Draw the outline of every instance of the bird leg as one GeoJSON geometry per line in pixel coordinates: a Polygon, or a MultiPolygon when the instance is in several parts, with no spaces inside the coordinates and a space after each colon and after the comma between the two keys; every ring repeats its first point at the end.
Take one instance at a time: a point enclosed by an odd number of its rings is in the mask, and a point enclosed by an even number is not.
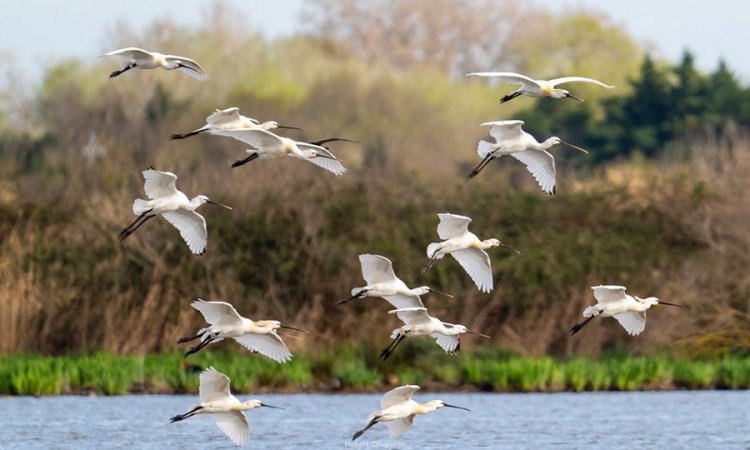
{"type": "Polygon", "coordinates": [[[197,406],[190,411],[186,413],[181,415],[177,415],[171,418],[170,419],[170,423],[174,423],[174,422],[183,420],[187,418],[191,417],[196,414],[199,410],[203,408],[202,406],[197,406]]]}
{"type": "Polygon", "coordinates": [[[200,332],[194,336],[190,337],[190,336],[183,337],[177,340],[178,345],[179,344],[189,342],[199,338],[202,336],[207,332],[205,331],[201,332],[200,332]]]}
{"type": "Polygon", "coordinates": [[[516,91],[501,98],[500,103],[504,103],[513,99],[521,95],[521,93],[520,91],[516,91]]]}
{"type": "Polygon", "coordinates": [[[591,316],[581,322],[576,324],[572,327],[571,326],[570,332],[571,336],[575,334],[579,331],[592,320],[592,319],[597,316],[591,316]]]}
{"type": "Polygon", "coordinates": [[[337,304],[338,305],[344,304],[352,300],[364,297],[367,291],[367,290],[363,289],[349,297],[349,298],[338,301],[337,304]]]}
{"type": "Polygon", "coordinates": [[[136,67],[136,63],[130,63],[130,64],[122,69],[118,70],[112,72],[109,77],[112,78],[117,76],[131,69],[136,67]]]}
{"type": "Polygon", "coordinates": [[[192,354],[196,353],[209,344],[214,341],[214,337],[215,336],[211,335],[207,337],[202,341],[202,342],[194,347],[190,348],[185,354],[184,357],[186,357],[192,354]]]}
{"type": "Polygon", "coordinates": [[[433,265],[437,262],[439,258],[435,258],[434,255],[429,261],[427,265],[421,269],[420,273],[423,274],[427,271],[432,268],[433,265]]]}
{"type": "Polygon", "coordinates": [[[469,172],[466,176],[467,180],[472,178],[475,176],[489,164],[493,158],[493,153],[488,153],[476,167],[469,172]]]}
{"type": "Polygon", "coordinates": [[[383,362],[390,356],[398,345],[406,336],[403,334],[399,334],[391,343],[388,347],[381,352],[380,358],[383,362]]]}
{"type": "Polygon", "coordinates": [[[195,130],[188,133],[183,134],[179,134],[175,133],[170,135],[168,139],[173,140],[183,139],[196,135],[205,131],[208,129],[202,128],[201,129],[195,130]]]}
{"type": "Polygon", "coordinates": [[[366,426],[366,427],[358,431],[354,434],[352,438],[352,442],[358,438],[366,431],[373,426],[379,421],[379,417],[376,417],[371,420],[366,426]]]}
{"type": "Polygon", "coordinates": [[[150,218],[155,217],[155,214],[147,215],[151,210],[149,210],[140,216],[130,225],[126,228],[121,231],[119,236],[119,240],[121,241],[128,237],[128,236],[132,234],[150,218]],[[140,220],[140,223],[137,222],[140,220]]]}
{"type": "Polygon", "coordinates": [[[245,164],[259,157],[259,153],[252,153],[247,158],[234,162],[230,167],[235,168],[245,164]]]}

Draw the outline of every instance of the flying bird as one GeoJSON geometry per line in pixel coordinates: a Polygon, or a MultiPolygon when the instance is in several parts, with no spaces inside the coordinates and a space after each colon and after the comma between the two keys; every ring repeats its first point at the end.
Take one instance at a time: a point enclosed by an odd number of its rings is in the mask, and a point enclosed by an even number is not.
{"type": "Polygon", "coordinates": [[[213,342],[217,342],[225,338],[232,338],[251,351],[259,353],[280,363],[291,361],[292,355],[276,331],[281,328],[304,332],[306,331],[281,324],[279,321],[271,320],[254,321],[241,316],[230,303],[219,301],[206,301],[199,299],[190,305],[201,313],[209,326],[199,330],[196,335],[181,338],[176,342],[184,343],[199,339],[200,343],[194,347],[189,349],[185,356],[198,352],[203,348],[213,342]]]}
{"type": "Polygon", "coordinates": [[[446,213],[438,214],[440,221],[437,228],[438,235],[444,241],[437,243],[430,243],[427,248],[427,255],[430,259],[427,265],[422,269],[422,273],[428,270],[439,260],[448,254],[453,256],[470,276],[480,291],[488,293],[493,290],[494,286],[491,265],[489,256],[484,250],[498,246],[504,247],[520,254],[516,249],[502,243],[494,238],[482,241],[474,234],[468,231],[468,226],[471,221],[469,217],[446,213]]]}
{"type": "MultiPolygon", "coordinates": [[[[290,156],[310,162],[337,175],[341,175],[347,171],[339,159],[332,154],[329,150],[322,146],[295,140],[277,135],[267,130],[256,128],[250,129],[233,129],[224,131],[223,135],[232,137],[253,147],[246,150],[248,157],[232,164],[233,168],[243,165],[257,158],[264,159],[278,158],[284,156],[290,156]]],[[[332,138],[336,140],[341,140],[341,138],[332,138]]]]}
{"type": "Polygon", "coordinates": [[[290,126],[282,125],[275,121],[269,121],[261,123],[258,120],[241,115],[238,107],[231,107],[223,110],[218,109],[206,118],[206,125],[190,132],[182,134],[175,133],[170,135],[171,140],[183,139],[205,132],[216,135],[225,135],[223,130],[240,129],[247,129],[260,128],[268,131],[279,128],[305,131],[304,129],[290,126]]]}
{"type": "Polygon", "coordinates": [[[434,338],[439,346],[448,354],[457,354],[460,350],[460,335],[466,333],[473,334],[490,340],[490,336],[475,332],[462,325],[447,323],[429,315],[426,307],[409,307],[389,311],[390,314],[396,314],[405,325],[391,332],[392,343],[380,354],[380,359],[384,361],[392,354],[395,349],[406,337],[419,336],[430,336],[434,338]]]}
{"type": "Polygon", "coordinates": [[[171,172],[160,171],[150,167],[142,172],[145,180],[144,190],[150,200],[136,199],[132,205],[133,212],[138,218],[119,233],[119,237],[121,241],[128,237],[147,221],[155,216],[160,215],[178,229],[182,237],[192,252],[197,255],[203,255],[207,247],[207,232],[205,219],[195,210],[206,203],[217,205],[231,210],[231,207],[211,200],[205,195],[199,195],[190,200],[184,193],[176,189],[177,176],[171,172]]]}
{"type": "Polygon", "coordinates": [[[207,79],[208,76],[204,69],[195,61],[186,57],[171,55],[167,55],[156,52],[151,52],[135,47],[129,47],[102,54],[101,57],[108,56],[118,57],[123,62],[123,67],[119,70],[114,71],[110,74],[110,78],[115,77],[127,71],[135,68],[140,69],[152,69],[160,67],[166,70],[171,70],[178,69],[194,78],[202,81],[207,79]]]}
{"type": "Polygon", "coordinates": [[[523,120],[506,120],[482,123],[482,126],[490,126],[490,135],[496,139],[496,143],[480,140],[476,151],[483,160],[467,175],[467,179],[473,178],[493,160],[505,155],[510,155],[524,164],[546,194],[555,195],[556,179],[556,172],[554,158],[547,150],[556,145],[561,144],[571,147],[585,153],[589,152],[580,147],[563,141],[555,135],[540,143],[530,134],[522,130],[523,120]]]}
{"type": "Polygon", "coordinates": [[[360,437],[363,433],[376,424],[380,422],[385,422],[388,427],[391,437],[398,437],[404,434],[411,428],[414,418],[418,414],[426,414],[446,406],[447,407],[471,411],[463,407],[447,404],[440,400],[435,400],[422,404],[418,403],[412,399],[413,394],[421,388],[416,385],[405,385],[391,390],[384,394],[381,400],[381,409],[374,412],[368,417],[366,426],[353,435],[352,440],[353,441],[360,437]]]}
{"type": "Polygon", "coordinates": [[[343,304],[355,299],[367,297],[379,297],[383,298],[396,308],[424,307],[419,296],[432,292],[447,296],[452,299],[452,295],[443,293],[426,286],[421,286],[410,290],[404,282],[395,275],[391,261],[387,258],[379,255],[369,254],[360,254],[359,259],[363,276],[368,286],[354,288],[351,292],[351,297],[340,301],[336,304],[343,304]]]}
{"type": "Polygon", "coordinates": [[[615,87],[603,83],[597,80],[589,78],[572,76],[559,78],[548,80],[536,80],[524,75],[510,72],[476,72],[467,74],[469,76],[491,77],[496,78],[505,83],[522,85],[519,89],[503,97],[499,103],[503,103],[522,95],[533,97],[571,98],[582,101],[584,100],[571,94],[568,90],[556,88],[556,85],[573,82],[581,82],[592,83],[610,89],[615,87]]]}
{"type": "Polygon", "coordinates": [[[602,285],[592,287],[597,304],[587,307],[583,313],[585,320],[574,325],[570,330],[571,336],[579,331],[595,317],[613,317],[619,322],[629,335],[638,335],[645,329],[646,317],[646,310],[655,305],[666,305],[678,307],[684,307],[682,305],[661,301],[655,297],[642,298],[625,294],[626,288],[622,286],[610,285],[602,285]]]}
{"type": "Polygon", "coordinates": [[[174,416],[170,419],[170,423],[177,422],[199,414],[207,414],[211,415],[222,432],[229,437],[236,446],[242,446],[250,440],[250,427],[244,411],[261,407],[266,407],[278,409],[284,409],[263,403],[259,400],[248,400],[241,402],[230,393],[230,379],[225,375],[210,366],[199,375],[200,382],[199,391],[200,403],[186,413],[174,416]]]}

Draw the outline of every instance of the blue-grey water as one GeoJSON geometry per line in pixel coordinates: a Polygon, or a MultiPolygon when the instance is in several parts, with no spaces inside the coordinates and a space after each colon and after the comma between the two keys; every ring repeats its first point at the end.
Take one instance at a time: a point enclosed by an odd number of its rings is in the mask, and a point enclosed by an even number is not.
{"type": "MultiPolygon", "coordinates": [[[[471,412],[447,408],[417,417],[411,430],[399,439],[390,439],[385,425],[378,423],[353,444],[349,443],[352,433],[363,427],[369,413],[379,407],[380,395],[335,395],[319,394],[257,395],[252,397],[286,410],[262,408],[246,412],[251,425],[252,438],[246,448],[294,449],[376,448],[434,450],[458,448],[517,449],[750,449],[750,391],[679,391],[671,392],[521,394],[457,393],[416,393],[415,400],[422,402],[439,398],[449,403],[470,408],[471,412]]],[[[131,395],[118,397],[95,397],[67,396],[42,398],[24,397],[0,397],[0,449],[59,449],[170,449],[235,448],[209,417],[198,416],[170,425],[168,417],[187,411],[198,396],[131,395]]]]}

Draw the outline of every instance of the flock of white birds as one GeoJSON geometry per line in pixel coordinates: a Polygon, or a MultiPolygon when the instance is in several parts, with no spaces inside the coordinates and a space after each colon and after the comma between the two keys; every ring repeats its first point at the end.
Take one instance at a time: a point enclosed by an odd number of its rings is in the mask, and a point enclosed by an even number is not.
{"type": "MultiPolygon", "coordinates": [[[[366,297],[381,297],[393,306],[393,313],[405,324],[391,332],[392,343],[381,353],[381,360],[387,359],[403,339],[414,336],[431,336],[448,355],[460,351],[460,336],[467,333],[490,339],[486,335],[470,330],[464,325],[448,323],[430,315],[420,297],[430,292],[453,297],[424,285],[411,290],[394,272],[392,263],[387,257],[363,253],[359,258],[366,286],[354,288],[350,297],[337,303],[341,304],[366,297]]],[[[234,138],[248,145],[247,157],[231,165],[237,167],[258,159],[268,159],[289,156],[312,163],[336,175],[343,175],[347,170],[340,161],[324,144],[334,141],[357,142],[348,139],[334,138],[313,142],[301,142],[273,133],[278,129],[304,129],[281,125],[275,121],[261,122],[241,115],[237,106],[216,111],[207,117],[205,126],[183,134],[171,134],[170,139],[183,139],[203,133],[234,138]]],[[[207,250],[206,220],[195,209],[207,203],[232,209],[201,194],[191,199],[176,188],[177,175],[150,168],[143,171],[145,193],[149,200],[136,199],[131,207],[137,218],[120,233],[120,240],[125,239],[152,217],[161,216],[177,228],[192,253],[202,256],[207,250]]],[[[194,335],[181,338],[177,343],[200,342],[185,353],[186,357],[214,342],[230,337],[253,353],[259,353],[279,363],[288,362],[293,356],[277,332],[282,328],[307,333],[274,320],[253,321],[240,315],[230,303],[197,299],[190,305],[201,313],[208,324],[194,335]]],[[[552,137],[541,143],[522,129],[523,122],[519,120],[505,120],[484,123],[495,142],[480,141],[477,148],[481,161],[466,177],[473,178],[493,160],[509,154],[525,165],[545,193],[554,196],[556,183],[554,158],[547,150],[556,144],[564,144],[586,153],[585,149],[552,137]]],[[[460,215],[440,213],[437,233],[441,241],[427,245],[428,262],[421,272],[426,271],[446,255],[451,255],[463,268],[481,292],[490,293],[494,287],[492,268],[487,250],[494,247],[503,247],[520,254],[517,250],[494,238],[482,240],[467,229],[472,219],[460,215]]],[[[257,400],[240,401],[230,393],[230,378],[211,367],[201,372],[199,389],[200,403],[186,413],[170,418],[173,423],[199,414],[211,414],[220,429],[239,447],[250,440],[250,428],[244,411],[260,407],[274,407],[257,400]]],[[[658,304],[682,306],[661,301],[655,297],[642,298],[627,295],[623,286],[594,286],[593,291],[598,304],[587,307],[582,314],[586,319],[570,328],[571,335],[579,331],[595,317],[614,317],[630,335],[637,335],[645,329],[646,309],[658,304]]],[[[411,399],[420,386],[405,385],[384,393],[380,408],[368,417],[366,426],[353,435],[352,442],[378,422],[385,422],[392,437],[400,436],[410,429],[416,414],[425,414],[443,407],[466,409],[436,400],[421,404],[411,399]]],[[[193,59],[129,47],[103,54],[121,59],[122,67],[109,75],[112,79],[131,69],[178,69],[200,81],[208,78],[206,71],[193,59]]],[[[501,104],[519,96],[581,99],[556,85],[580,81],[608,88],[614,88],[591,78],[567,77],[550,80],[535,80],[520,74],[505,72],[478,72],[468,76],[490,77],[522,87],[500,99],[501,104]]]]}

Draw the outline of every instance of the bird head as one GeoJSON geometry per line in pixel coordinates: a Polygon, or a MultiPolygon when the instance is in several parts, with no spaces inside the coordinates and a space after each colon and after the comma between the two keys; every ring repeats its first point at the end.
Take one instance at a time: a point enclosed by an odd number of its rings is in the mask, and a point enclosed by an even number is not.
{"type": "Polygon", "coordinates": [[[485,248],[491,248],[496,247],[501,245],[501,243],[498,239],[494,238],[490,238],[482,242],[482,247],[485,248]]]}
{"type": "Polygon", "coordinates": [[[303,131],[307,131],[305,129],[297,127],[282,125],[280,124],[276,121],[266,121],[268,122],[264,122],[261,126],[262,128],[268,131],[280,128],[283,129],[291,129],[303,131]]]}
{"type": "Polygon", "coordinates": [[[556,136],[548,138],[545,142],[546,147],[549,148],[555,145],[561,144],[577,150],[587,154],[590,152],[578,146],[565,141],[556,136]]]}
{"type": "Polygon", "coordinates": [[[460,409],[470,411],[468,408],[466,408],[445,403],[441,400],[433,400],[421,405],[424,411],[425,412],[429,412],[445,407],[460,409]]]}
{"type": "Polygon", "coordinates": [[[205,195],[201,194],[193,198],[191,202],[196,208],[206,203],[220,206],[225,208],[229,210],[233,210],[230,206],[217,202],[211,200],[205,195]]]}

